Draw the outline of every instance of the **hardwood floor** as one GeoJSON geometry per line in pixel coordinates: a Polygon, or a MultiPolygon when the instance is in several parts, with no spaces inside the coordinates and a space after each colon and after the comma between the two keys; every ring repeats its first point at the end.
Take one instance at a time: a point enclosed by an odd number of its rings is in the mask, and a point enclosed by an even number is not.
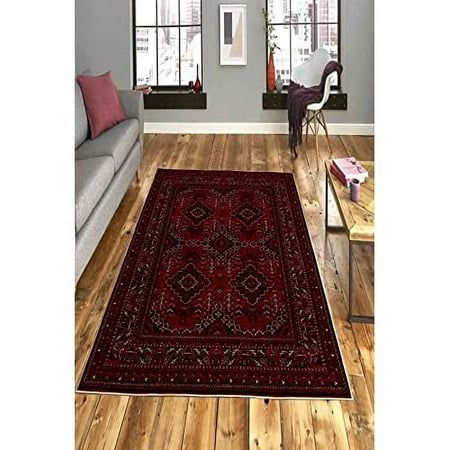
{"type": "MultiPolygon", "coordinates": [[[[88,266],[78,283],[76,291],[76,378],[77,384],[91,347],[140,212],[157,168],[220,169],[293,172],[295,178],[324,284],[334,319],[335,326],[354,396],[353,401],[295,400],[271,400],[267,403],[261,399],[170,397],[138,397],[76,394],[76,449],[218,450],[271,449],[347,449],[362,450],[374,448],[373,422],[374,400],[374,326],[364,324],[350,324],[347,320],[348,246],[346,237],[341,233],[324,233],[324,160],[329,158],[328,148],[324,137],[320,136],[320,171],[316,172],[314,139],[303,145],[296,160],[291,160],[285,135],[146,135],[140,185],[131,185],[88,266]]],[[[373,255],[364,250],[356,254],[354,294],[360,309],[371,308],[369,299],[373,298],[373,255]]],[[[372,160],[374,155],[374,137],[350,136],[330,136],[334,157],[352,155],[361,160],[372,160]]],[[[338,221],[337,209],[330,202],[331,223],[338,221]]]]}

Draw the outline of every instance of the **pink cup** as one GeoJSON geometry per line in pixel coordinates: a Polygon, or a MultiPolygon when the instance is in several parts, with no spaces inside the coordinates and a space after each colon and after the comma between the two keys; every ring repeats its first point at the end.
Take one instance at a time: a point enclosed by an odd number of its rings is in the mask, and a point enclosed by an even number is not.
{"type": "Polygon", "coordinates": [[[360,194],[361,186],[360,182],[356,179],[352,179],[350,183],[350,196],[351,200],[355,202],[359,202],[360,200],[360,194]]]}

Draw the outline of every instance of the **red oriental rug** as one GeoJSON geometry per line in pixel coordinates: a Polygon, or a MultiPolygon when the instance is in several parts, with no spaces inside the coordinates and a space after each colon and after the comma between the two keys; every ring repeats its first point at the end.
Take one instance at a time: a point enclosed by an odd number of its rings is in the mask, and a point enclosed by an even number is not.
{"type": "Polygon", "coordinates": [[[132,394],[168,394],[231,396],[350,398],[350,390],[320,277],[292,174],[251,172],[172,170],[160,170],[156,175],[132,239],[79,386],[80,391],[132,394]]]}

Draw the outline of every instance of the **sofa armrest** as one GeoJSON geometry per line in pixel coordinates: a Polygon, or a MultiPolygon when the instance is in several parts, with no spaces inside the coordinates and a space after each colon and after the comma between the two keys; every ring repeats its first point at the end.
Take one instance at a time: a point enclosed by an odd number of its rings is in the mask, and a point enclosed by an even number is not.
{"type": "Polygon", "coordinates": [[[143,144],[144,114],[143,93],[132,90],[119,90],[119,95],[125,114],[128,119],[134,118],[138,119],[139,123],[139,139],[141,146],[141,157],[143,152],[143,144]]]}

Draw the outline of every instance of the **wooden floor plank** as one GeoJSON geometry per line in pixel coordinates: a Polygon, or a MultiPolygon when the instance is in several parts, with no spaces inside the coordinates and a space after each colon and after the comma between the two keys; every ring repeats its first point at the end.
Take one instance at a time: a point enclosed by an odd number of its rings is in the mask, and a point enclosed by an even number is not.
{"type": "Polygon", "coordinates": [[[359,354],[363,371],[363,373],[371,400],[373,407],[374,403],[374,367],[375,363],[374,358],[374,333],[373,326],[365,324],[360,324],[354,323],[352,325],[353,333],[355,337],[355,345],[359,354]]]}
{"type": "Polygon", "coordinates": [[[210,159],[212,155],[212,145],[214,141],[214,135],[201,135],[199,141],[198,150],[195,156],[195,163],[194,167],[197,169],[208,169],[210,159]]]}
{"type": "Polygon", "coordinates": [[[345,426],[344,418],[341,407],[341,403],[338,401],[315,400],[311,402],[311,411],[315,442],[317,450],[327,450],[331,449],[342,450],[348,450],[349,448],[345,426]]]}
{"type": "Polygon", "coordinates": [[[221,168],[224,155],[224,151],[228,137],[228,135],[218,134],[219,135],[214,135],[214,137],[211,148],[211,155],[208,162],[208,169],[212,170],[216,170],[221,168]]]}
{"type": "Polygon", "coordinates": [[[214,135],[190,135],[188,148],[186,148],[186,152],[182,161],[182,167],[188,169],[207,169],[211,153],[211,149],[214,139],[214,135]]]}
{"type": "Polygon", "coordinates": [[[76,449],[82,449],[96,410],[100,397],[99,395],[85,394],[75,394],[75,410],[76,430],[75,437],[76,449]]]}
{"type": "Polygon", "coordinates": [[[148,450],[180,450],[182,445],[186,420],[188,402],[188,398],[184,397],[164,397],[162,400],[162,404],[158,419],[153,427],[151,444],[148,450]]]}
{"type": "Polygon", "coordinates": [[[347,320],[338,319],[334,322],[342,354],[348,375],[363,376],[364,374],[359,352],[352,326],[347,320]]]}
{"type": "Polygon", "coordinates": [[[274,135],[276,146],[276,150],[277,152],[281,170],[284,172],[292,172],[292,161],[289,148],[288,147],[288,141],[287,136],[283,135],[274,135]]]}
{"type": "Polygon", "coordinates": [[[367,137],[361,136],[345,135],[347,136],[341,136],[341,139],[345,147],[348,156],[353,156],[357,159],[361,161],[369,161],[374,160],[374,152],[373,141],[371,144],[367,137]]]}
{"type": "Polygon", "coordinates": [[[336,449],[333,432],[329,419],[327,401],[321,400],[310,401],[312,422],[313,426],[313,433],[316,446],[316,449],[322,450],[331,449],[336,449]]]}
{"type": "Polygon", "coordinates": [[[241,152],[242,152],[241,145],[242,142],[239,135],[234,134],[228,136],[224,150],[224,157],[222,161],[222,166],[220,167],[224,170],[236,170],[238,165],[237,162],[239,159],[241,152]]]}
{"type": "Polygon", "coordinates": [[[252,166],[255,167],[255,170],[265,170],[266,164],[266,155],[264,141],[264,135],[251,135],[251,143],[252,159],[251,157],[252,166]]]}
{"type": "Polygon", "coordinates": [[[216,432],[216,426],[218,398],[190,398],[188,404],[187,411],[186,422],[182,447],[183,450],[213,450],[215,446],[216,432]]]}
{"type": "MultiPolygon", "coordinates": [[[[196,154],[198,153],[199,149],[199,145],[200,135],[188,135],[189,142],[188,146],[188,150],[186,152],[182,161],[183,168],[188,169],[194,168],[197,162],[198,164],[198,158],[196,158],[196,154]]],[[[172,163],[169,167],[168,168],[172,167],[172,163]]]]}
{"type": "MultiPolygon", "coordinates": [[[[163,144],[161,148],[158,153],[159,158],[159,162],[158,167],[163,168],[171,168],[174,161],[178,160],[177,149],[177,142],[181,136],[173,134],[163,135],[163,144]]],[[[192,135],[187,135],[187,138],[190,139],[192,135]]],[[[153,149],[147,149],[151,152],[153,149]]]]}
{"type": "Polygon", "coordinates": [[[345,421],[343,412],[342,407],[342,402],[334,400],[328,402],[329,414],[330,419],[332,424],[335,442],[336,448],[339,449],[349,450],[349,445],[347,433],[345,426],[345,421]]]}
{"type": "Polygon", "coordinates": [[[103,395],[100,398],[87,436],[83,448],[85,450],[107,450],[114,449],[115,447],[129,399],[129,396],[103,395]]]}
{"type": "Polygon", "coordinates": [[[120,433],[116,445],[115,450],[148,450],[152,437],[152,430],[160,410],[162,403],[162,399],[157,397],[131,397],[128,404],[124,417],[120,433]]]}
{"type": "Polygon", "coordinates": [[[178,135],[177,140],[175,144],[174,149],[166,160],[162,162],[164,168],[170,169],[173,168],[183,168],[183,162],[187,153],[191,151],[191,135],[178,135]]]}
{"type": "MultiPolygon", "coordinates": [[[[292,172],[297,186],[332,313],[345,364],[348,371],[355,400],[342,402],[270,400],[268,406],[260,399],[151,398],[76,394],[76,448],[138,448],[158,449],[205,448],[225,449],[270,448],[301,449],[330,448],[373,449],[373,410],[374,394],[373,373],[374,359],[373,326],[347,323],[348,246],[345,236],[337,233],[324,233],[325,181],[322,162],[330,156],[324,136],[319,136],[319,172],[316,171],[314,138],[299,148],[299,158],[290,157],[286,135],[145,135],[144,156],[141,165],[141,183],[132,183],[77,286],[76,295],[76,376],[78,380],[99,326],[124,255],[157,168],[218,169],[292,172]]],[[[353,155],[362,160],[373,160],[374,138],[348,136],[330,136],[333,157],[353,155]]],[[[357,287],[366,298],[373,296],[373,256],[363,249],[356,255],[357,287]]],[[[338,212],[330,199],[330,222],[339,222],[338,212]]]]}
{"type": "Polygon", "coordinates": [[[279,450],[282,446],[281,423],[280,404],[280,400],[256,399],[253,398],[249,400],[249,446],[250,450],[279,450]]]}
{"type": "Polygon", "coordinates": [[[282,425],[283,448],[288,449],[316,450],[313,425],[311,411],[311,402],[304,400],[284,400],[280,402],[282,425]]]}
{"type": "Polygon", "coordinates": [[[265,152],[266,156],[265,158],[267,162],[267,170],[270,171],[277,172],[282,171],[281,167],[281,163],[278,151],[278,145],[276,136],[272,135],[264,135],[265,152]]]}
{"type": "Polygon", "coordinates": [[[239,166],[236,167],[237,170],[251,171],[252,167],[252,147],[251,143],[252,137],[251,135],[241,135],[241,156],[239,160],[239,166]]]}
{"type": "Polygon", "coordinates": [[[248,427],[249,421],[249,400],[241,398],[220,398],[218,407],[216,439],[215,450],[244,450],[248,449],[249,435],[249,431],[248,427]]]}
{"type": "Polygon", "coordinates": [[[355,450],[374,450],[373,409],[370,397],[364,377],[350,376],[353,389],[354,401],[346,401],[341,403],[347,432],[350,449],[355,450]]]}

